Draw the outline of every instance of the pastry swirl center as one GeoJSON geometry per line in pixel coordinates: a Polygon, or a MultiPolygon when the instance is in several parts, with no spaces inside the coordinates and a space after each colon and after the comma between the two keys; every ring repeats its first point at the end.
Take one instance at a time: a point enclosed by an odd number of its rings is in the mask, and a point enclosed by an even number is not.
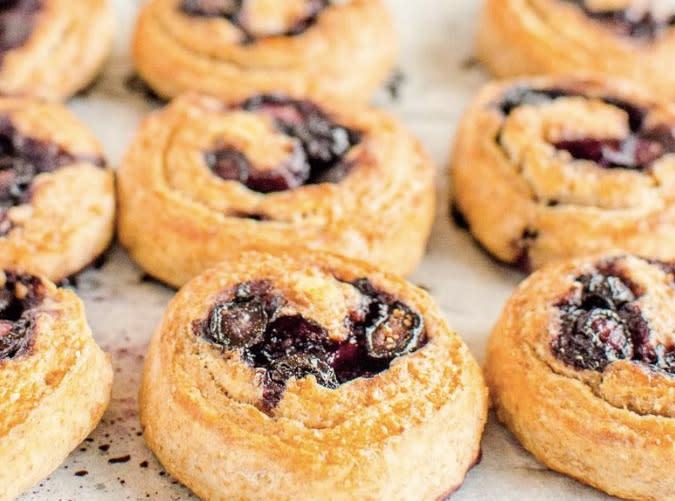
{"type": "Polygon", "coordinates": [[[272,119],[278,132],[294,140],[294,148],[284,162],[274,168],[259,168],[243,153],[228,145],[219,145],[204,153],[205,162],[211,171],[222,179],[238,181],[252,190],[264,193],[276,192],[294,189],[307,184],[330,183],[338,183],[348,175],[352,164],[344,158],[350,150],[360,142],[360,134],[335,123],[316,105],[308,101],[292,99],[277,95],[260,95],[245,101],[240,107],[245,111],[261,114],[272,119]]]}
{"type": "Polygon", "coordinates": [[[551,348],[557,358],[574,367],[601,372],[612,362],[627,360],[645,364],[653,369],[675,375],[675,347],[654,342],[650,326],[637,302],[644,293],[639,286],[630,281],[613,261],[607,261],[592,273],[576,277],[577,287],[567,298],[557,305],[560,313],[560,329],[551,342],[551,348]]]}
{"type": "Polygon", "coordinates": [[[288,380],[292,378],[300,379],[313,375],[321,386],[333,389],[347,382],[360,377],[370,378],[387,369],[394,359],[418,350],[428,342],[422,316],[402,302],[381,291],[376,290],[367,279],[359,279],[351,284],[363,296],[362,308],[351,312],[345,322],[349,327],[350,335],[342,341],[331,339],[327,330],[316,322],[301,315],[281,313],[285,302],[267,281],[246,282],[236,286],[228,299],[215,305],[207,318],[194,323],[195,333],[211,343],[228,350],[237,350],[244,362],[255,368],[264,370],[262,409],[268,411],[274,408],[281,399],[288,380]]]}
{"type": "Polygon", "coordinates": [[[536,89],[524,87],[516,87],[503,95],[499,108],[506,117],[521,106],[541,106],[561,98],[570,97],[582,97],[590,99],[596,99],[625,112],[628,123],[628,134],[622,138],[610,137],[577,137],[559,140],[551,144],[557,149],[568,152],[573,158],[591,161],[604,168],[618,168],[645,171],[665,155],[675,153],[675,132],[672,124],[662,123],[650,125],[647,120],[649,111],[626,101],[609,96],[602,97],[588,96],[576,91],[561,89],[536,89]]]}

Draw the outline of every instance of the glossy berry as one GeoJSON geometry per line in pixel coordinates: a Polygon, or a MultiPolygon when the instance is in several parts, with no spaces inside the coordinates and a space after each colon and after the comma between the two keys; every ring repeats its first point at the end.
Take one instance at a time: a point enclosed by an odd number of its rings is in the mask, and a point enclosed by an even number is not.
{"type": "Polygon", "coordinates": [[[421,316],[411,310],[404,304],[398,301],[392,304],[382,304],[377,307],[380,311],[376,320],[370,325],[365,330],[368,355],[376,359],[391,358],[408,353],[416,348],[423,326],[423,322],[421,316]]]}

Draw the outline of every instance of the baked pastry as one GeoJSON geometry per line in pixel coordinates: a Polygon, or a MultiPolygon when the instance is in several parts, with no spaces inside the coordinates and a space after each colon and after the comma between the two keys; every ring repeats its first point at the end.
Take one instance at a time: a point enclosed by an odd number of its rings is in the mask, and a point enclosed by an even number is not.
{"type": "Polygon", "coordinates": [[[311,96],[330,100],[367,101],[388,75],[395,59],[397,43],[391,20],[382,0],[351,0],[339,2],[328,0],[164,0],[152,0],[140,13],[132,46],[134,62],[140,75],[156,93],[166,98],[191,90],[230,100],[243,100],[252,93],[282,92],[300,97],[311,96]]]}
{"type": "Polygon", "coordinates": [[[10,271],[0,271],[0,487],[0,500],[11,500],[56,469],[67,456],[96,427],[109,401],[113,375],[110,359],[95,343],[85,317],[83,304],[72,291],[58,288],[44,278],[10,271]]]}
{"type": "Polygon", "coordinates": [[[113,234],[115,205],[113,173],[106,169],[99,144],[87,129],[63,105],[24,98],[0,97],[0,267],[18,268],[33,273],[42,274],[57,282],[79,271],[96,259],[108,246],[113,234]]]}
{"type": "Polygon", "coordinates": [[[140,396],[141,416],[145,439],[166,469],[204,500],[254,499],[361,500],[436,500],[458,486],[478,456],[480,439],[486,418],[486,392],[479,367],[459,337],[451,331],[430,297],[422,290],[366,264],[323,253],[273,249],[268,252],[247,251],[220,264],[191,281],[175,296],[152,340],[146,360],[140,396]]]}
{"type": "Polygon", "coordinates": [[[667,260],[675,259],[675,148],[675,106],[652,98],[630,84],[593,77],[543,77],[489,84],[480,92],[461,123],[451,166],[456,208],[466,219],[474,236],[486,249],[500,260],[532,270],[552,260],[620,248],[636,254],[667,260]]]}
{"type": "Polygon", "coordinates": [[[112,45],[114,19],[108,0],[3,0],[0,4],[0,93],[5,94],[33,95],[52,100],[59,100],[67,98],[84,88],[95,78],[104,62],[112,45]]]}
{"type": "Polygon", "coordinates": [[[357,107],[336,108],[276,95],[257,95],[231,105],[212,98],[188,95],[176,99],[161,112],[150,116],[141,127],[119,171],[119,238],[135,260],[151,275],[177,287],[244,246],[264,249],[270,245],[308,246],[363,258],[396,272],[408,273],[418,264],[431,228],[434,207],[433,166],[417,141],[398,122],[383,112],[357,107]]]}
{"type": "Polygon", "coordinates": [[[478,56],[496,76],[505,77],[550,73],[563,74],[581,71],[590,71],[641,82],[654,92],[669,99],[675,98],[675,69],[669,64],[675,45],[675,5],[671,2],[659,0],[486,0],[478,40],[478,56]]]}
{"type": "Polygon", "coordinates": [[[675,457],[673,442],[675,438],[675,315],[675,268],[672,264],[612,253],[608,257],[584,258],[552,264],[533,275],[519,287],[507,304],[489,342],[485,373],[497,414],[528,450],[547,466],[617,496],[634,499],[653,500],[673,499],[675,480],[670,469],[675,457]]]}

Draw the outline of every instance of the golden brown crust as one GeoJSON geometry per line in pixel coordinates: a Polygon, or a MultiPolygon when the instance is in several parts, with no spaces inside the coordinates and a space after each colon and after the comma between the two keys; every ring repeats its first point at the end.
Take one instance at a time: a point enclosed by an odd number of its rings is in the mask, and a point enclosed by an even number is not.
{"type": "Polygon", "coordinates": [[[594,161],[575,158],[555,145],[561,140],[592,138],[621,140],[635,134],[630,124],[634,120],[644,122],[640,130],[664,126],[670,131],[675,120],[675,109],[671,104],[653,99],[640,89],[621,81],[609,81],[599,77],[542,77],[487,84],[480,92],[466,113],[460,125],[451,162],[451,173],[456,206],[466,219],[473,234],[486,249],[500,260],[536,268],[550,261],[618,248],[641,255],[668,260],[675,256],[672,236],[675,222],[674,201],[675,159],[667,150],[644,168],[605,168],[594,161]],[[531,89],[567,93],[562,97],[518,104],[506,113],[499,108],[523,90],[531,89]],[[612,103],[613,98],[624,102],[618,106],[612,103]]]}
{"type": "MultiPolygon", "coordinates": [[[[668,63],[675,45],[675,28],[666,24],[658,29],[654,36],[640,36],[639,30],[633,31],[638,35],[631,36],[624,32],[617,32],[617,25],[588,15],[576,2],[557,0],[486,0],[478,40],[478,56],[497,77],[543,74],[565,74],[583,71],[630,79],[640,82],[654,92],[667,98],[674,97],[675,71],[668,63]]],[[[645,5],[656,11],[652,15],[657,17],[673,15],[664,1],[665,12],[656,12],[660,6],[659,2],[585,0],[585,5],[589,12],[613,11],[621,9],[633,9],[628,17],[640,19],[645,5]]]]}
{"type": "Polygon", "coordinates": [[[109,401],[113,375],[110,359],[95,343],[85,317],[83,304],[72,291],[58,288],[41,278],[45,295],[43,302],[36,308],[32,347],[28,353],[0,361],[0,470],[1,500],[11,500],[56,469],[71,451],[96,427],[109,401]]]}
{"type": "Polygon", "coordinates": [[[635,304],[648,326],[633,342],[664,346],[667,354],[673,343],[672,310],[675,298],[672,272],[668,266],[653,264],[638,258],[615,254],[598,258],[586,258],[552,264],[534,274],[520,286],[507,303],[489,342],[485,373],[497,414],[528,450],[547,466],[617,496],[633,499],[658,500],[673,499],[674,486],[670,466],[674,460],[675,410],[672,404],[675,386],[671,365],[635,361],[642,356],[633,351],[633,359],[614,359],[601,370],[578,368],[555,355],[552,344],[561,331],[561,305],[580,284],[574,280],[609,264],[615,273],[639,293],[635,304]]]}
{"type": "Polygon", "coordinates": [[[35,15],[35,23],[27,40],[17,47],[4,53],[0,65],[0,93],[15,95],[32,95],[51,100],[64,100],[84,88],[95,78],[106,59],[112,44],[114,28],[114,19],[111,7],[107,0],[82,0],[75,2],[68,0],[41,0],[39,9],[35,15]]]}
{"type": "Polygon", "coordinates": [[[98,142],[79,120],[61,105],[24,98],[0,98],[0,116],[7,120],[20,136],[43,143],[45,148],[61,150],[73,158],[54,171],[40,174],[31,182],[30,195],[24,202],[9,209],[7,218],[12,224],[12,229],[0,239],[0,266],[19,268],[32,273],[42,274],[57,282],[79,271],[88,265],[107,248],[113,236],[115,205],[113,172],[100,166],[103,161],[102,151],[98,142]]]}
{"type": "Polygon", "coordinates": [[[435,499],[459,484],[478,454],[480,437],[486,418],[486,394],[479,368],[462,341],[450,330],[429,295],[401,280],[367,265],[328,254],[277,249],[272,253],[246,252],[204,273],[184,287],[174,299],[152,341],[146,362],[141,392],[141,416],[147,442],[166,468],[201,497],[213,500],[238,499],[435,499]],[[205,318],[222,294],[241,282],[265,280],[286,300],[284,311],[318,322],[326,328],[331,339],[344,339],[344,316],[354,305],[356,290],[346,283],[366,276],[373,286],[401,300],[422,315],[430,341],[418,351],[394,360],[389,368],[372,378],[357,378],[332,390],[318,384],[314,376],[289,381],[280,403],[268,414],[258,409],[263,388],[259,374],[236,355],[206,341],[193,331],[193,321],[205,318]]]}
{"type": "Polygon", "coordinates": [[[361,141],[346,153],[345,159],[351,167],[347,176],[338,183],[309,184],[290,190],[264,194],[248,189],[238,181],[225,181],[211,172],[205,162],[204,151],[225,140],[251,158],[267,160],[271,154],[285,156],[295,141],[275,130],[273,122],[259,113],[227,108],[218,100],[188,94],[177,99],[164,110],[147,118],[141,127],[119,171],[119,239],[134,258],[152,275],[168,283],[179,286],[205,269],[244,247],[265,248],[271,245],[291,245],[325,249],[366,259],[395,272],[409,273],[420,261],[430,231],[434,210],[433,166],[417,140],[394,119],[382,112],[358,107],[337,109],[322,106],[337,123],[361,132],[361,141]],[[261,222],[250,217],[265,218],[261,222]]]}
{"type": "MultiPolygon", "coordinates": [[[[298,96],[311,96],[331,100],[366,102],[390,72],[395,56],[397,43],[390,16],[381,0],[354,0],[329,5],[304,32],[291,36],[264,36],[242,44],[242,31],[224,17],[187,16],[180,8],[181,0],[153,0],[140,13],[132,48],[135,65],[142,78],[162,97],[173,97],[185,91],[196,91],[230,100],[245,99],[249,94],[281,91],[298,96]]],[[[267,0],[246,1],[242,15],[249,18],[241,21],[254,30],[290,29],[295,9],[308,9],[317,1],[271,2],[267,0]]]]}

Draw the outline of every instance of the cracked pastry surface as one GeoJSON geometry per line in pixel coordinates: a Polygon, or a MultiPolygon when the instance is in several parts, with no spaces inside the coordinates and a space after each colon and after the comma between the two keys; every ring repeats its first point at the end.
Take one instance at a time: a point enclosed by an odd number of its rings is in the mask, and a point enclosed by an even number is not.
{"type": "Polygon", "coordinates": [[[109,401],[113,375],[109,357],[100,349],[94,340],[86,320],[83,304],[72,291],[58,288],[52,283],[41,277],[10,271],[0,271],[0,486],[0,501],[10,501],[56,469],[76,446],[89,435],[97,425],[109,401]]]}
{"type": "Polygon", "coordinates": [[[496,76],[505,77],[551,73],[561,74],[586,71],[635,80],[667,99],[674,98],[675,71],[669,63],[675,44],[675,3],[659,0],[488,0],[485,5],[478,40],[478,56],[496,76]]]}
{"type": "Polygon", "coordinates": [[[19,268],[28,272],[42,274],[57,282],[81,270],[94,261],[107,247],[112,238],[114,226],[115,199],[112,172],[106,168],[99,143],[77,118],[63,106],[27,98],[0,98],[0,266],[19,268]]]}
{"type": "Polygon", "coordinates": [[[431,226],[434,206],[433,165],[415,138],[389,115],[369,108],[353,107],[339,109],[306,100],[297,100],[278,95],[258,95],[230,105],[213,98],[187,95],[174,100],[166,109],[145,119],[118,174],[120,240],[134,258],[150,274],[176,287],[245,246],[263,249],[271,245],[296,245],[328,250],[365,259],[398,273],[411,272],[422,257],[431,226]]]}
{"type": "Polygon", "coordinates": [[[675,341],[672,311],[675,304],[675,269],[674,264],[617,254],[604,257],[584,258],[552,264],[534,274],[520,286],[507,303],[489,341],[485,373],[498,416],[534,456],[547,466],[616,496],[632,499],[657,500],[673,499],[674,480],[669,470],[675,456],[672,444],[675,437],[673,394],[675,390],[675,341]]]}
{"type": "Polygon", "coordinates": [[[488,251],[500,260],[529,270],[554,260],[620,248],[636,254],[667,260],[675,258],[675,245],[672,238],[675,222],[675,109],[670,103],[649,97],[642,89],[620,81],[608,81],[599,77],[543,77],[488,84],[480,92],[461,122],[451,162],[451,170],[456,209],[466,220],[473,235],[488,251]]]}
{"type": "Polygon", "coordinates": [[[169,98],[186,91],[195,91],[230,100],[244,99],[252,93],[282,92],[297,96],[309,96],[349,102],[366,102],[387,77],[392,67],[397,50],[397,43],[390,16],[382,0],[353,0],[338,2],[326,0],[154,0],[143,8],[138,20],[132,49],[134,62],[141,77],[161,96],[169,98]]]}
{"type": "Polygon", "coordinates": [[[113,13],[107,0],[82,0],[75,2],[67,0],[6,0],[0,3],[0,93],[12,95],[30,95],[52,100],[63,100],[83,89],[95,78],[108,55],[112,43],[114,24],[113,13]]]}
{"type": "Polygon", "coordinates": [[[168,471],[205,500],[238,499],[368,499],[436,499],[460,485],[468,468],[475,462],[486,417],[486,393],[479,368],[460,338],[452,332],[427,293],[371,266],[329,254],[276,248],[273,252],[248,251],[214,267],[188,283],[172,301],[149,347],[140,396],[141,416],[146,441],[168,471]]]}

